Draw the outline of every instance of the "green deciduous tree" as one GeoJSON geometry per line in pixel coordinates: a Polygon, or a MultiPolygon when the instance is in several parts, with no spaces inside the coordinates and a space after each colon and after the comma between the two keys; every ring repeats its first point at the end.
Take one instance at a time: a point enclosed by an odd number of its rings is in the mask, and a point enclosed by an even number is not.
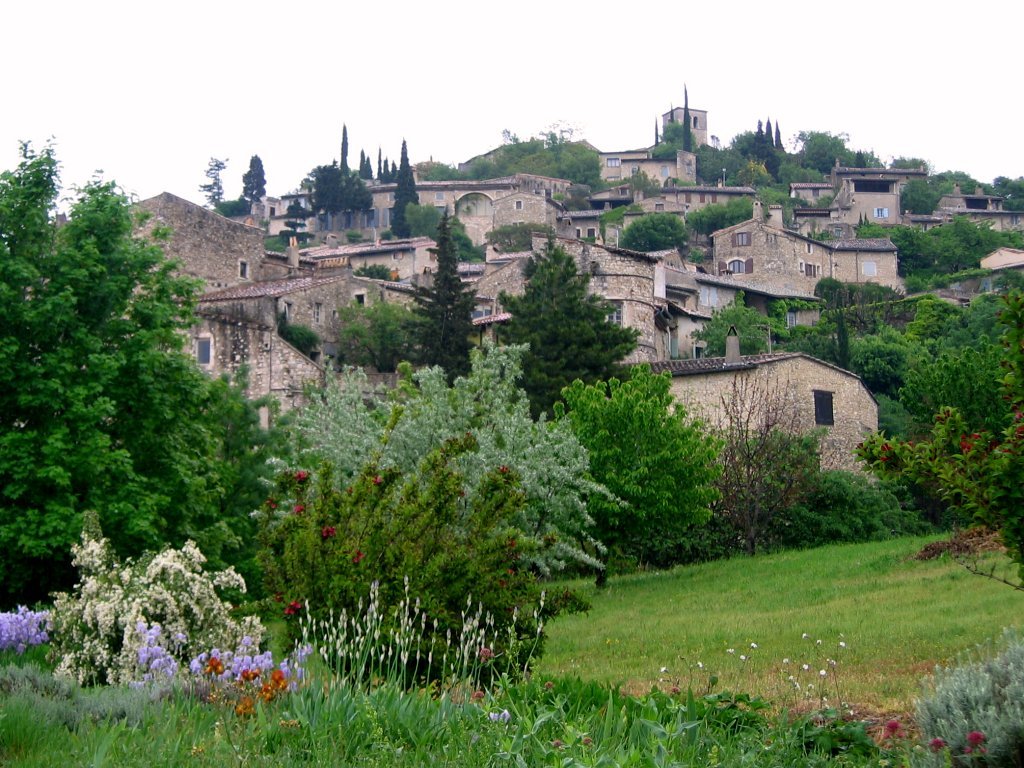
{"type": "Polygon", "coordinates": [[[964,414],[953,408],[943,408],[936,415],[929,440],[913,442],[890,441],[884,434],[876,434],[865,440],[858,453],[872,471],[881,476],[904,478],[936,489],[958,515],[961,522],[982,524],[999,531],[1013,561],[1017,564],[1020,578],[1024,581],[1024,294],[1015,291],[1005,296],[1005,308],[1000,318],[1004,328],[1002,366],[999,378],[993,384],[1001,394],[1002,428],[973,430],[964,414]]]}
{"type": "Polygon", "coordinates": [[[401,151],[400,165],[395,180],[396,186],[394,204],[392,211],[391,228],[397,237],[402,238],[410,237],[410,228],[406,220],[405,214],[407,205],[418,203],[414,174],[409,161],[406,143],[403,139],[401,151]]]}
{"type": "Polygon", "coordinates": [[[686,224],[694,232],[705,236],[709,236],[716,231],[750,219],[753,215],[753,201],[747,197],[730,200],[727,204],[712,204],[687,214],[686,224]]]}
{"type": "Polygon", "coordinates": [[[620,247],[644,252],[684,248],[687,241],[686,225],[679,216],[669,213],[652,213],[637,219],[625,229],[620,242],[620,247]]]}
{"type": "Polygon", "coordinates": [[[0,326],[0,548],[0,591],[7,599],[34,600],[70,583],[70,548],[80,533],[83,510],[95,509],[116,551],[123,556],[194,538],[215,563],[234,557],[247,533],[248,513],[225,507],[224,493],[242,493],[243,475],[227,468],[237,452],[226,447],[221,429],[229,422],[237,435],[254,434],[243,417],[234,418],[228,404],[233,391],[217,387],[182,350],[198,285],[178,276],[157,245],[132,236],[135,218],[127,199],[110,183],[91,183],[80,192],[66,225],[58,229],[47,218],[57,194],[56,161],[49,149],[36,156],[27,147],[18,170],[0,175],[0,295],[6,308],[0,326]]]}
{"type": "MultiPolygon", "coordinates": [[[[591,474],[614,494],[616,499],[595,498],[588,507],[596,523],[595,534],[613,555],[638,563],[665,567],[678,563],[678,549],[691,525],[705,522],[710,515],[710,506],[717,498],[714,483],[718,475],[717,443],[675,400],[670,391],[670,377],[652,374],[649,366],[633,366],[627,380],[614,379],[589,385],[578,380],[564,390],[565,413],[577,437],[590,453],[591,474]]],[[[563,412],[560,403],[555,411],[561,416],[563,412]]]]}
{"type": "Polygon", "coordinates": [[[726,349],[726,337],[731,327],[735,327],[740,341],[740,352],[744,355],[760,354],[767,351],[770,330],[770,319],[756,310],[745,306],[742,292],[737,295],[734,302],[714,313],[711,321],[707,322],[701,330],[693,334],[694,338],[706,342],[706,355],[714,357],[724,356],[726,349]]]}
{"type": "Polygon", "coordinates": [[[248,202],[250,206],[260,201],[266,195],[266,181],[264,169],[261,158],[257,155],[253,155],[250,160],[249,168],[242,178],[243,185],[242,198],[248,202]]]}
{"type": "Polygon", "coordinates": [[[572,257],[563,249],[549,241],[544,253],[531,257],[525,268],[526,286],[522,296],[501,295],[500,302],[513,316],[501,332],[502,339],[510,343],[531,345],[524,364],[524,388],[528,394],[535,414],[551,411],[563,388],[577,379],[590,383],[611,378],[616,372],[619,363],[636,345],[637,331],[608,321],[614,306],[588,291],[588,277],[579,273],[572,257]]]}
{"type": "Polygon", "coordinates": [[[486,233],[486,241],[500,252],[505,253],[529,251],[532,247],[533,234],[536,232],[549,236],[555,236],[552,226],[525,222],[516,224],[498,226],[486,233]]]}
{"type": "Polygon", "coordinates": [[[416,306],[414,310],[419,322],[418,336],[419,358],[422,363],[443,367],[450,380],[469,371],[470,363],[469,354],[471,349],[472,315],[475,299],[473,289],[463,284],[457,270],[458,259],[455,245],[450,232],[451,221],[446,211],[442,217],[437,230],[437,248],[432,250],[437,256],[437,267],[429,286],[418,288],[415,297],[416,306]]]}
{"type": "Polygon", "coordinates": [[[337,360],[339,364],[371,367],[380,372],[394,372],[402,361],[412,360],[415,355],[414,317],[406,306],[379,301],[368,306],[353,304],[338,309],[338,345],[337,360]]]}
{"type": "Polygon", "coordinates": [[[209,179],[208,183],[199,186],[199,190],[206,195],[209,207],[214,209],[223,199],[223,186],[220,174],[226,167],[227,159],[223,160],[211,157],[204,175],[209,179]]]}

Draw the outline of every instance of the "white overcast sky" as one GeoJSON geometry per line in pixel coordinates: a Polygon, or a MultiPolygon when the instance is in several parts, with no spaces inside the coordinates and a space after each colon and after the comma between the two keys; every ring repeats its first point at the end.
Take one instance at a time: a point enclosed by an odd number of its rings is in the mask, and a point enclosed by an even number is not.
{"type": "Polygon", "coordinates": [[[17,165],[19,141],[54,142],[66,188],[84,184],[98,172],[140,199],[167,191],[202,203],[199,187],[210,156],[230,159],[223,177],[226,197],[236,198],[251,155],[261,155],[272,196],[291,191],[312,167],[339,158],[342,125],[347,123],[352,166],[363,148],[376,163],[377,149],[397,162],[403,137],[412,159],[457,163],[499,145],[504,128],[525,139],[556,123],[569,125],[602,151],[649,146],[659,114],[682,102],[685,81],[692,107],[708,110],[709,131],[724,142],[766,118],[779,122],[787,147],[802,129],[847,133],[851,148],[871,150],[884,160],[903,155],[922,156],[936,170],[962,170],[987,183],[997,176],[1024,177],[1024,104],[1016,62],[1022,43],[1024,2],[790,2],[783,0],[560,2],[551,0],[412,2],[178,0],[173,3],[41,0],[0,4],[0,170],[17,165]]]}

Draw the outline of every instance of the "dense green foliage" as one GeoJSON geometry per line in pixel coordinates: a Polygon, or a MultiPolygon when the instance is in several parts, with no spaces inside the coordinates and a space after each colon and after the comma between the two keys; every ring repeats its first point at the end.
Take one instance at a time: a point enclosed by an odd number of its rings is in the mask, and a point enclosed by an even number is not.
{"type": "Polygon", "coordinates": [[[414,315],[403,305],[378,301],[368,305],[350,304],[338,309],[338,324],[337,361],[338,365],[367,366],[379,372],[394,372],[402,361],[411,361],[416,355],[414,328],[414,315]]]}
{"type": "Polygon", "coordinates": [[[0,295],[6,308],[0,330],[0,494],[0,595],[29,602],[71,582],[69,551],[79,535],[83,510],[96,510],[117,554],[129,555],[194,538],[216,563],[233,562],[247,542],[248,514],[225,499],[236,493],[247,499],[254,466],[236,464],[247,451],[238,444],[228,450],[224,430],[235,430],[230,438],[255,447],[263,442],[257,423],[250,420],[255,406],[241,407],[239,390],[212,382],[183,351],[196,285],[178,276],[157,245],[132,236],[135,217],[127,199],[111,184],[90,184],[81,191],[66,225],[56,229],[48,215],[56,199],[56,162],[49,149],[36,156],[27,147],[18,170],[0,175],[0,295]]]}
{"type": "Polygon", "coordinates": [[[411,230],[405,215],[407,206],[417,204],[419,200],[416,190],[414,175],[409,161],[406,142],[402,141],[400,164],[395,181],[394,205],[392,209],[391,228],[395,235],[400,238],[406,238],[411,236],[411,230]]]}
{"type": "Polygon", "coordinates": [[[672,213],[652,213],[644,216],[636,220],[625,229],[619,244],[623,248],[646,252],[673,249],[683,249],[687,241],[687,230],[682,218],[672,213]]]}
{"type": "Polygon", "coordinates": [[[718,443],[674,401],[668,375],[652,375],[649,366],[634,366],[624,381],[615,378],[589,385],[577,380],[561,392],[566,406],[555,410],[560,415],[564,412],[578,438],[590,454],[590,473],[616,497],[590,499],[589,510],[595,521],[595,537],[609,549],[608,560],[627,560],[633,565],[671,566],[679,562],[678,549],[684,546],[692,525],[706,521],[716,494],[714,483],[720,470],[715,462],[718,443]]]}
{"type": "Polygon", "coordinates": [[[206,184],[200,185],[199,189],[206,197],[210,208],[216,208],[218,204],[222,202],[223,198],[223,186],[221,178],[221,173],[226,167],[228,161],[210,157],[207,169],[204,174],[209,180],[206,184]]]}
{"type": "Polygon", "coordinates": [[[750,219],[753,214],[753,204],[751,200],[746,198],[736,198],[725,204],[711,204],[687,214],[687,226],[694,232],[704,236],[709,236],[716,231],[750,219]]]}
{"type": "Polygon", "coordinates": [[[242,177],[243,187],[241,196],[250,206],[260,201],[266,194],[266,179],[262,159],[257,155],[253,155],[250,160],[249,167],[242,177]]]}
{"type": "Polygon", "coordinates": [[[735,327],[740,343],[740,352],[744,355],[759,354],[768,351],[769,335],[772,331],[778,332],[779,328],[772,328],[770,320],[758,311],[744,304],[742,291],[733,303],[715,312],[711,320],[705,323],[704,327],[692,335],[696,339],[706,342],[706,356],[713,357],[724,356],[726,351],[726,338],[731,328],[735,327]]]}
{"type": "Polygon", "coordinates": [[[578,184],[596,188],[601,187],[599,154],[587,144],[573,141],[571,132],[552,130],[543,136],[523,141],[509,134],[506,143],[489,153],[473,161],[466,174],[473,179],[494,178],[519,173],[527,173],[566,179],[578,184]]]}
{"type": "Polygon", "coordinates": [[[865,440],[859,452],[872,470],[883,477],[902,477],[934,488],[959,515],[961,522],[980,524],[999,530],[1011,557],[1024,577],[1024,484],[1021,477],[1021,456],[1024,451],[1024,427],[1021,423],[1024,405],[1024,293],[1007,294],[1000,321],[1004,327],[1002,365],[999,378],[991,383],[1001,394],[1001,408],[992,416],[998,429],[971,429],[965,415],[955,408],[944,407],[936,414],[929,439],[917,442],[889,440],[884,434],[876,434],[865,440]]]}
{"type": "Polygon", "coordinates": [[[496,227],[488,232],[486,236],[487,242],[503,253],[530,251],[532,248],[533,233],[539,233],[552,238],[555,234],[554,229],[549,225],[536,224],[527,222],[496,227]]]}
{"type": "Polygon", "coordinates": [[[501,339],[510,344],[530,344],[524,367],[523,387],[529,396],[534,413],[550,412],[564,387],[579,379],[588,384],[611,378],[615,373],[619,362],[636,346],[636,330],[608,321],[613,308],[607,301],[588,291],[588,276],[580,274],[572,257],[551,241],[543,254],[533,254],[525,267],[526,287],[522,296],[501,295],[501,303],[513,316],[501,330],[501,339]]]}
{"type": "Polygon", "coordinates": [[[469,353],[471,348],[472,318],[475,296],[473,289],[464,285],[457,271],[458,258],[451,232],[451,220],[446,211],[439,224],[437,234],[437,248],[432,250],[437,256],[437,267],[429,286],[419,286],[416,292],[414,313],[418,319],[417,346],[420,363],[441,366],[451,380],[467,372],[470,367],[469,353]]]}
{"type": "Polygon", "coordinates": [[[310,327],[289,321],[283,312],[278,319],[277,331],[279,336],[306,356],[314,359],[318,354],[321,340],[318,334],[310,327]]]}

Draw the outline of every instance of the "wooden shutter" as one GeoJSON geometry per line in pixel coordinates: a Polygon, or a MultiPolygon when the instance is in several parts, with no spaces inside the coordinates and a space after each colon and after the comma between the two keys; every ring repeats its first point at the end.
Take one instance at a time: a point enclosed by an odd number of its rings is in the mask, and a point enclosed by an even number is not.
{"type": "Polygon", "coordinates": [[[752,274],[754,270],[753,267],[753,258],[748,258],[745,262],[745,273],[752,274]]]}

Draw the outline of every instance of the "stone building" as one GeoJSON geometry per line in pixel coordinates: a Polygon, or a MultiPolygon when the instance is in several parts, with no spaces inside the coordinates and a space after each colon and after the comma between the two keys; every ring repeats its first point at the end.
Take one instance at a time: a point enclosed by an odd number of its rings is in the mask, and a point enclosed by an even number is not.
{"type": "Polygon", "coordinates": [[[354,271],[367,266],[382,266],[389,270],[392,281],[411,281],[436,269],[437,257],[431,250],[437,247],[435,241],[425,237],[340,245],[332,238],[327,244],[298,250],[290,249],[283,254],[266,253],[264,271],[269,280],[297,274],[313,274],[324,276],[354,271]]]}
{"type": "Polygon", "coordinates": [[[774,215],[769,222],[762,219],[760,202],[755,201],[753,218],[716,232],[712,235],[713,247],[713,262],[717,275],[743,275],[744,281],[774,291],[797,291],[811,295],[819,279],[827,277],[850,283],[872,282],[898,289],[902,289],[902,281],[898,273],[897,250],[888,238],[854,239],[819,241],[783,228],[774,215]]]}
{"type": "Polygon", "coordinates": [[[654,147],[644,149],[599,153],[601,177],[603,181],[612,182],[626,180],[643,173],[652,181],[662,186],[668,185],[672,179],[684,182],[696,182],[696,156],[691,152],[677,150],[673,158],[653,158],[654,147]]]}
{"type": "Polygon", "coordinates": [[[953,192],[942,197],[938,202],[935,213],[943,222],[950,221],[957,216],[966,216],[973,222],[986,224],[996,231],[1019,231],[1024,229],[1024,212],[1003,210],[1004,197],[986,194],[979,186],[973,194],[964,194],[959,185],[955,183],[953,192]]]}
{"type": "Polygon", "coordinates": [[[927,178],[927,169],[865,168],[841,167],[837,161],[830,178],[835,194],[832,206],[837,212],[837,217],[841,222],[854,226],[863,221],[884,225],[897,225],[900,220],[900,195],[906,183],[911,180],[927,178]]]}
{"type": "Polygon", "coordinates": [[[732,344],[726,357],[662,361],[651,364],[655,372],[669,372],[672,377],[671,392],[681,403],[712,426],[722,426],[726,418],[726,406],[737,397],[742,397],[741,410],[754,414],[768,402],[781,402],[783,408],[796,415],[797,428],[800,432],[816,429],[823,430],[821,464],[824,469],[858,470],[858,463],[854,453],[858,444],[878,427],[878,408],[875,400],[858,376],[841,368],[801,353],[781,353],[739,356],[737,344],[732,344]]]}
{"type": "Polygon", "coordinates": [[[167,227],[171,234],[161,245],[167,257],[180,263],[180,273],[204,280],[204,290],[217,290],[262,279],[262,266],[264,250],[264,235],[261,229],[233,221],[205,208],[166,192],[139,202],[136,207],[150,215],[137,233],[144,236],[151,234],[155,227],[167,227]]]}
{"type": "MultiPolygon", "coordinates": [[[[636,329],[639,333],[637,348],[625,362],[631,363],[655,360],[665,356],[665,334],[657,328],[655,315],[666,306],[664,272],[655,269],[661,260],[659,256],[593,244],[572,238],[556,237],[555,243],[574,258],[578,273],[589,275],[589,290],[613,304],[613,312],[608,320],[636,329]]],[[[506,312],[500,301],[500,294],[520,295],[524,292],[526,283],[524,272],[530,254],[521,254],[500,264],[475,282],[478,318],[493,317],[490,321],[480,320],[485,326],[506,312]]],[[[547,237],[534,236],[533,251],[541,254],[546,249],[547,237]]]]}

